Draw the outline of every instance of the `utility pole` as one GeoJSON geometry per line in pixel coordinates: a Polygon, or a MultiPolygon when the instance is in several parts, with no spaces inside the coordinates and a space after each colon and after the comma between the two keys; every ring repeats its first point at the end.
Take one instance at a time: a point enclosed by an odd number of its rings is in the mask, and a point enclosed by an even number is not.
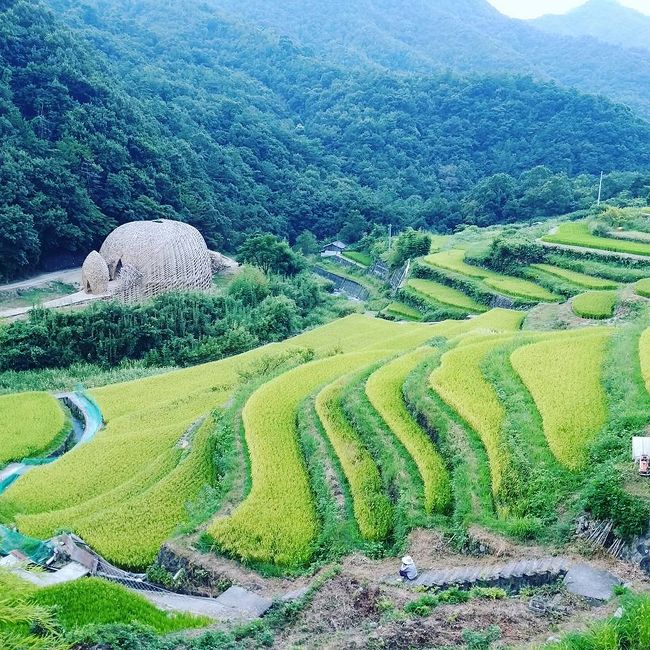
{"type": "Polygon", "coordinates": [[[599,207],[601,203],[602,190],[603,178],[604,173],[605,172],[601,171],[599,187],[597,203],[597,207],[599,207]]]}
{"type": "Polygon", "coordinates": [[[389,224],[388,229],[388,250],[390,251],[392,247],[392,224],[389,224]]]}

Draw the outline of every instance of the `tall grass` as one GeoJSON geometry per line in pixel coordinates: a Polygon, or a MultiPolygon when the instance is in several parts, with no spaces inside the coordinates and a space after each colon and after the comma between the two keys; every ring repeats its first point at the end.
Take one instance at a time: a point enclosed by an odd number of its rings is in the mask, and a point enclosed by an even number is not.
{"type": "Polygon", "coordinates": [[[116,623],[130,624],[136,623],[153,628],[157,633],[164,634],[192,628],[205,627],[212,622],[209,618],[180,613],[171,614],[158,609],[143,597],[130,591],[119,585],[97,578],[87,578],[35,591],[30,600],[43,607],[52,608],[58,621],[66,631],[92,624],[101,625],[116,623]]]}

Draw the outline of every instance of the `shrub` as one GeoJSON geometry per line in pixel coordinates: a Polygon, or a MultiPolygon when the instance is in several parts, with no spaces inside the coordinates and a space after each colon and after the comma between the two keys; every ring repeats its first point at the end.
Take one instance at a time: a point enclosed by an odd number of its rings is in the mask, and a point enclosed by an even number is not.
{"type": "Polygon", "coordinates": [[[479,631],[465,630],[463,633],[463,639],[466,643],[466,650],[488,650],[494,642],[500,639],[501,635],[501,631],[498,626],[494,625],[483,631],[479,631]]]}
{"type": "Polygon", "coordinates": [[[628,541],[634,537],[646,531],[648,520],[650,516],[650,509],[646,503],[625,491],[620,473],[615,467],[608,465],[601,469],[591,478],[584,491],[585,507],[597,520],[610,520],[614,522],[616,534],[628,541]]]}

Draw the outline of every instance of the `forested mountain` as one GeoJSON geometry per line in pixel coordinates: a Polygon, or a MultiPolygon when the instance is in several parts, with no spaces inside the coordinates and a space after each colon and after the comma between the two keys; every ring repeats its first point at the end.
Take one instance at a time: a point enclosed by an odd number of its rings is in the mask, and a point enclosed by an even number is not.
{"type": "Polygon", "coordinates": [[[632,48],[650,49],[650,16],[644,14],[621,4],[616,0],[591,0],[587,3],[565,14],[559,15],[547,15],[531,21],[532,25],[548,32],[572,36],[590,36],[614,45],[632,48]]]}
{"type": "Polygon", "coordinates": [[[554,80],[590,93],[603,94],[631,106],[650,118],[650,59],[641,51],[608,48],[590,38],[574,38],[544,33],[524,21],[512,19],[501,14],[485,0],[245,0],[205,0],[204,6],[216,6],[265,26],[347,63],[368,61],[394,70],[421,71],[455,70],[465,73],[523,73],[554,80]]]}
{"type": "Polygon", "coordinates": [[[50,0],[51,13],[41,4],[19,0],[0,0],[0,275],[10,278],[37,266],[42,259],[68,252],[86,252],[119,222],[163,216],[187,220],[201,229],[212,246],[233,251],[245,233],[264,229],[292,239],[306,227],[321,237],[336,235],[345,225],[347,237],[359,237],[370,223],[450,228],[462,222],[490,223],[552,214],[589,205],[593,201],[596,173],[613,170],[606,192],[645,197],[650,191],[650,125],[625,108],[608,101],[521,77],[457,77],[449,73],[404,75],[374,66],[344,66],[311,49],[215,11],[213,5],[153,0],[50,0]]]}

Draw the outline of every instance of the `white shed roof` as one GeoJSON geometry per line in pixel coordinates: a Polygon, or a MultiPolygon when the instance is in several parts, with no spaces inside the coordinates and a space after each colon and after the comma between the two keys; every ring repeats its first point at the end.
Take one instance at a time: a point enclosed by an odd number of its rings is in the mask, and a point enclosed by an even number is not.
{"type": "Polygon", "coordinates": [[[632,451],[634,460],[638,460],[641,456],[646,455],[650,456],[650,437],[633,437],[632,444],[632,451]]]}

